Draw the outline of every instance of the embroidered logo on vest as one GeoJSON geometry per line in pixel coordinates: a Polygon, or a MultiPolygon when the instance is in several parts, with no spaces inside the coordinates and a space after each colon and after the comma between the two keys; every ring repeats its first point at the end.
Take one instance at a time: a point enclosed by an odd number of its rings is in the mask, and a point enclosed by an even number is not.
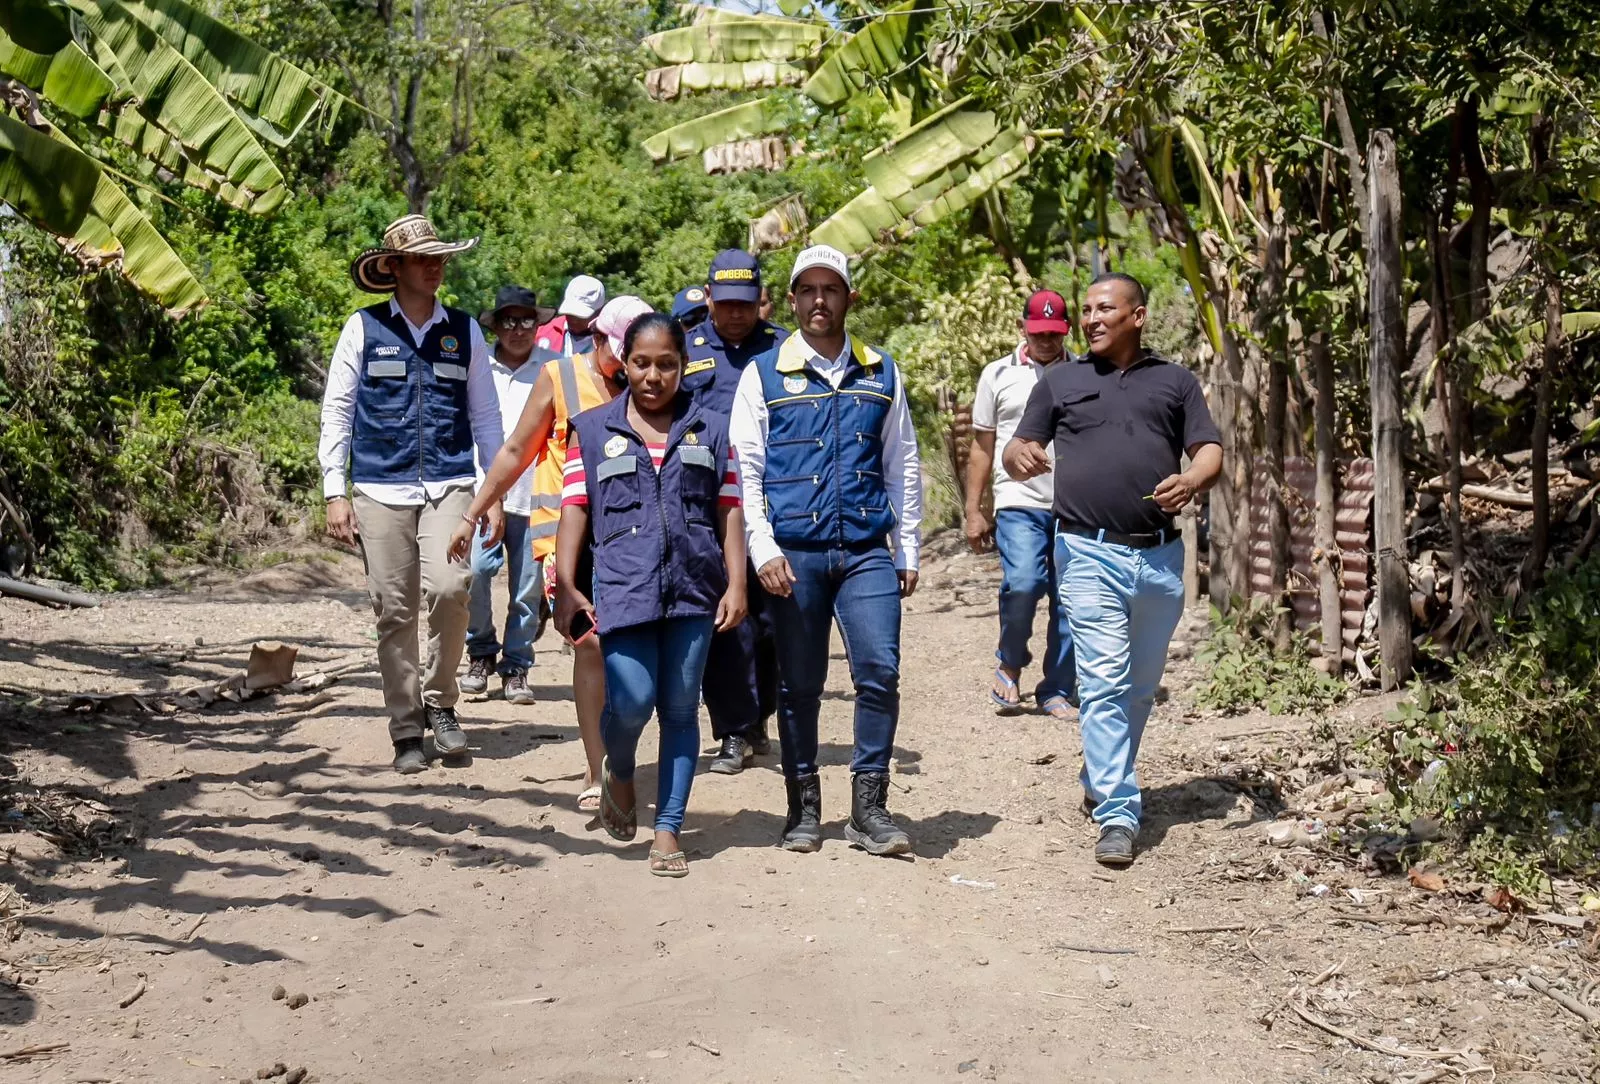
{"type": "Polygon", "coordinates": [[[440,341],[440,349],[445,352],[454,353],[459,351],[459,341],[455,336],[449,335],[444,335],[440,341]]]}
{"type": "Polygon", "coordinates": [[[792,394],[798,394],[805,391],[808,382],[804,376],[798,375],[790,375],[783,378],[783,386],[786,391],[792,394]]]}
{"type": "Polygon", "coordinates": [[[627,447],[626,438],[620,435],[614,435],[607,441],[603,447],[604,454],[609,458],[614,458],[623,454],[627,447]]]}
{"type": "Polygon", "coordinates": [[[684,439],[684,443],[691,446],[699,444],[699,438],[696,432],[691,431],[685,434],[684,439]]]}

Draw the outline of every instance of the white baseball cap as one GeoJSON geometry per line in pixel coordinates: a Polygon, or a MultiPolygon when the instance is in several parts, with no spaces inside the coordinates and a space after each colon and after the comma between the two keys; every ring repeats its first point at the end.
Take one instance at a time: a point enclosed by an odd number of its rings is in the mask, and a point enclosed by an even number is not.
{"type": "Polygon", "coordinates": [[[593,276],[579,275],[569,281],[558,310],[560,314],[586,319],[594,318],[606,303],[606,293],[603,284],[593,276]]]}
{"type": "Polygon", "coordinates": [[[791,270],[790,285],[791,289],[802,272],[815,267],[823,267],[833,271],[840,276],[847,288],[851,288],[851,279],[847,257],[839,250],[827,245],[815,245],[802,250],[791,270]]]}

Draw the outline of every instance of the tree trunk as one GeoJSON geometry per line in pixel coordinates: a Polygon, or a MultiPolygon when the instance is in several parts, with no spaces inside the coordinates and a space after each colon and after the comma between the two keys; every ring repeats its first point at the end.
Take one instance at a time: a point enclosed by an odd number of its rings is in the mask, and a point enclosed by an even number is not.
{"type": "Polygon", "coordinates": [[[1367,158],[1370,205],[1366,235],[1367,262],[1369,271],[1370,387],[1375,471],[1374,517],[1379,635],[1382,655],[1381,684],[1388,691],[1408,680],[1412,667],[1410,592],[1405,521],[1404,433],[1400,379],[1405,363],[1406,330],[1401,259],[1401,187],[1393,134],[1379,128],[1370,135],[1367,158]]]}
{"type": "MultiPolygon", "coordinates": [[[[1523,572],[1524,586],[1532,587],[1542,583],[1549,552],[1550,509],[1548,456],[1554,388],[1564,343],[1562,323],[1562,292],[1559,274],[1554,262],[1554,215],[1547,211],[1538,255],[1545,322],[1541,367],[1537,387],[1530,467],[1532,474],[1533,521],[1530,550],[1523,572]]],[[[1542,112],[1533,122],[1530,141],[1534,171],[1537,177],[1549,169],[1553,152],[1552,123],[1542,112]]]]}
{"type": "Polygon", "coordinates": [[[1337,489],[1336,404],[1335,393],[1336,376],[1332,352],[1329,348],[1325,331],[1319,329],[1310,336],[1309,346],[1316,390],[1315,407],[1315,500],[1314,549],[1317,559],[1321,638],[1321,653],[1329,673],[1339,674],[1343,661],[1342,606],[1342,553],[1336,537],[1337,489]]]}
{"type": "Polygon", "coordinates": [[[1455,356],[1454,343],[1457,331],[1454,306],[1449,284],[1451,275],[1448,241],[1448,220],[1440,220],[1454,204],[1454,175],[1444,197],[1444,210],[1437,215],[1430,209],[1427,213],[1427,241],[1431,265],[1430,324],[1435,356],[1435,395],[1445,416],[1444,441],[1449,492],[1446,512],[1451,544],[1451,612],[1458,611],[1465,601],[1465,545],[1462,503],[1463,457],[1462,436],[1465,430],[1458,415],[1466,399],[1458,387],[1464,363],[1455,356]]]}
{"type": "Polygon", "coordinates": [[[1288,396],[1287,315],[1284,306],[1287,236],[1285,210],[1274,204],[1269,168],[1263,164],[1258,170],[1259,212],[1268,228],[1262,240],[1260,286],[1256,297],[1255,338],[1260,343],[1267,372],[1266,410],[1263,427],[1268,474],[1265,496],[1268,518],[1270,604],[1274,610],[1272,633],[1275,650],[1288,651],[1293,631],[1293,613],[1288,592],[1288,574],[1291,561],[1289,519],[1284,466],[1288,396]]]}
{"type": "MultiPolygon", "coordinates": [[[[1357,138],[1342,87],[1336,83],[1328,90],[1349,171],[1353,205],[1359,209],[1352,219],[1364,215],[1368,212],[1367,181],[1357,138]]],[[[1327,14],[1319,11],[1314,17],[1314,31],[1334,49],[1334,41],[1327,14]]]]}

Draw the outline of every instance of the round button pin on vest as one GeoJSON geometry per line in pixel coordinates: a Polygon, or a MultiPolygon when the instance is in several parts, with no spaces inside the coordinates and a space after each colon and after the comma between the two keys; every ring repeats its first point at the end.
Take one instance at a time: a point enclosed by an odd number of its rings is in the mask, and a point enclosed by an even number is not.
{"type": "Polygon", "coordinates": [[[699,445],[699,435],[695,432],[692,431],[685,434],[683,439],[686,445],[699,445]]]}
{"type": "Polygon", "coordinates": [[[804,391],[807,385],[806,377],[797,375],[785,376],[783,383],[784,389],[792,394],[797,394],[804,391]]]}
{"type": "Polygon", "coordinates": [[[609,458],[613,458],[619,456],[626,450],[627,444],[626,438],[620,435],[615,435],[606,442],[603,448],[604,454],[609,458]]]}

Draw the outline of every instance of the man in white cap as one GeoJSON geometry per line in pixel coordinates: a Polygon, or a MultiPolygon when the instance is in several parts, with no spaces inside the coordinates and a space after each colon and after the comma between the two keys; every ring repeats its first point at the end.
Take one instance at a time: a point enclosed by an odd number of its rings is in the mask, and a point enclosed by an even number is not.
{"type": "Polygon", "coordinates": [[[920,545],[921,483],[916,438],[898,368],[886,353],[852,340],[845,328],[845,316],[856,299],[845,254],[826,245],[803,250],[792,269],[788,299],[798,324],[797,334],[747,364],[737,387],[729,431],[742,471],[749,553],[771,602],[780,666],[779,728],[789,809],[781,845],[795,851],[816,851],[821,844],[821,794],[817,763],[820,700],[828,670],[830,627],[837,620],[855,688],[855,741],[851,811],[844,836],[873,855],[909,852],[911,840],[886,812],[890,764],[899,711],[901,599],[916,588],[920,545]]]}
{"type": "MultiPolygon", "coordinates": [[[[467,313],[442,306],[436,298],[447,259],[476,245],[477,238],[456,242],[441,241],[427,218],[409,214],[388,226],[381,247],[365,251],[352,263],[351,274],[360,289],[393,296],[350,316],[335,347],[325,386],[319,451],[330,535],[362,549],[377,626],[379,665],[397,771],[407,774],[426,769],[423,735],[430,728],[441,757],[463,753],[468,746],[453,709],[458,697],[456,673],[465,640],[471,572],[468,564],[450,562],[447,551],[452,528],[467,514],[475,481],[474,445],[479,461],[491,463],[502,442],[501,416],[482,330],[467,313]],[[417,626],[422,611],[426,612],[430,644],[425,673],[419,661],[417,626]]],[[[497,538],[501,532],[501,509],[497,502],[483,515],[483,529],[497,538]]]]}
{"type": "Polygon", "coordinates": [[[591,324],[607,302],[605,287],[598,279],[587,275],[578,275],[569,281],[554,319],[538,329],[535,345],[561,355],[570,356],[589,353],[593,349],[594,339],[591,324]]]}

